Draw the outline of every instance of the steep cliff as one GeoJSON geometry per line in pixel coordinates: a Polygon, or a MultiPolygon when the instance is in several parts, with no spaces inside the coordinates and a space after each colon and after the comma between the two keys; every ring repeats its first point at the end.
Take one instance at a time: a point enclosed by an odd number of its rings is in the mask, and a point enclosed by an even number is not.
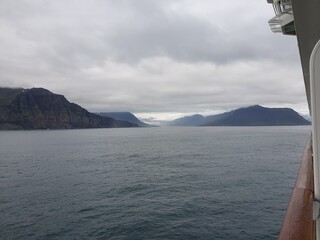
{"type": "Polygon", "coordinates": [[[43,88],[21,89],[0,88],[0,129],[61,129],[84,128],[99,128],[122,127],[136,127],[138,125],[123,121],[119,121],[109,117],[103,117],[89,112],[78,105],[70,102],[62,95],[55,94],[43,88]]]}

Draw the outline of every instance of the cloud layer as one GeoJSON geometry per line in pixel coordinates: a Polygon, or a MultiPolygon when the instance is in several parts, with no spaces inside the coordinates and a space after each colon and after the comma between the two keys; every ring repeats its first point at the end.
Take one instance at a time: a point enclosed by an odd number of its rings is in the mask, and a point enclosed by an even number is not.
{"type": "Polygon", "coordinates": [[[92,111],[131,111],[145,116],[151,114],[165,118],[165,113],[176,114],[214,112],[257,103],[269,106],[289,106],[306,113],[307,109],[296,40],[295,38],[271,33],[266,21],[273,16],[272,7],[263,1],[251,1],[244,4],[240,1],[150,0],[90,0],[41,1],[37,0],[0,1],[0,77],[1,86],[24,87],[45,87],[54,92],[63,94],[70,100],[78,103],[92,111]]]}

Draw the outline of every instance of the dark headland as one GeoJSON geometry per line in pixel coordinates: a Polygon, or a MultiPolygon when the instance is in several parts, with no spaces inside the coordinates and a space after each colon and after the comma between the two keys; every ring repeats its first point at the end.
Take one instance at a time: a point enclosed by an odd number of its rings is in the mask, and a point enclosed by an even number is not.
{"type": "Polygon", "coordinates": [[[40,88],[25,89],[21,88],[14,89],[12,88],[0,88],[0,130],[23,129],[70,129],[93,128],[131,127],[138,127],[138,125],[130,122],[116,120],[110,117],[104,117],[91,113],[75,103],[71,103],[62,95],[55,94],[46,89],[40,88]]]}

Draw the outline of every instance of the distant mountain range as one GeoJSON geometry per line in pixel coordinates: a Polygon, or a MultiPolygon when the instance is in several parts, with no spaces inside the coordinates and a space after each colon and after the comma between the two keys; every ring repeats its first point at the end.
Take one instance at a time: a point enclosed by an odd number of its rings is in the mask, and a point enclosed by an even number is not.
{"type": "Polygon", "coordinates": [[[89,112],[85,109],[76,104],[69,102],[64,96],[52,93],[48,90],[41,88],[24,89],[20,88],[15,89],[9,88],[0,88],[0,130],[17,129],[61,129],[84,128],[100,128],[123,127],[138,127],[138,125],[130,122],[116,120],[110,117],[104,117],[89,112]]]}
{"type": "Polygon", "coordinates": [[[99,113],[95,113],[101,116],[115,118],[113,119],[124,121],[130,122],[136,124],[141,127],[147,127],[152,126],[141,121],[133,114],[129,112],[101,112],[99,113]]]}
{"type": "MultiPolygon", "coordinates": [[[[98,114],[91,113],[77,104],[71,103],[62,95],[55,94],[46,89],[40,88],[25,89],[21,88],[0,88],[0,130],[15,129],[61,129],[84,128],[98,128],[151,126],[141,121],[129,112],[102,112],[98,114]]],[[[267,126],[290,125],[308,125],[311,123],[293,110],[289,108],[268,108],[258,105],[254,105],[246,108],[242,108],[216,115],[204,116],[198,114],[177,119],[167,123],[167,125],[176,126],[267,126]]]]}
{"type": "Polygon", "coordinates": [[[257,105],[248,107],[244,108],[240,108],[232,111],[216,115],[206,116],[206,117],[198,114],[190,116],[179,118],[167,123],[167,125],[174,126],[273,126],[296,125],[310,125],[310,121],[307,120],[292,109],[288,108],[268,108],[257,105]]]}

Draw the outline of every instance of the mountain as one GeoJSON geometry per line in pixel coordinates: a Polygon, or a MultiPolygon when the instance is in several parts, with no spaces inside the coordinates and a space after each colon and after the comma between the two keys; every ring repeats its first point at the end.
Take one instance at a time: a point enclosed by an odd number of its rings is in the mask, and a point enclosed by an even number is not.
{"type": "Polygon", "coordinates": [[[70,102],[62,95],[55,94],[45,89],[41,88],[24,89],[20,88],[16,89],[8,88],[0,88],[0,130],[11,129],[62,129],[85,128],[99,128],[122,127],[139,127],[135,124],[118,120],[108,117],[103,117],[89,112],[85,109],[76,104],[70,102]]]}
{"type": "Polygon", "coordinates": [[[305,119],[311,122],[312,120],[312,116],[311,118],[310,114],[304,114],[306,115],[302,115],[305,119]]]}
{"type": "Polygon", "coordinates": [[[166,125],[169,126],[198,126],[205,125],[207,124],[218,120],[224,118],[229,115],[229,111],[225,113],[215,115],[205,116],[198,114],[197,114],[176,119],[167,123],[166,125]]]}
{"type": "Polygon", "coordinates": [[[206,118],[203,116],[199,114],[196,114],[191,116],[187,116],[180,118],[176,119],[166,124],[169,126],[195,126],[202,125],[206,123],[206,118]]]}
{"type": "Polygon", "coordinates": [[[143,127],[152,126],[141,121],[133,114],[129,112],[101,112],[99,113],[95,113],[101,116],[110,117],[115,119],[118,120],[130,122],[138,125],[139,126],[143,127]]]}
{"type": "Polygon", "coordinates": [[[181,118],[172,121],[167,125],[176,126],[272,126],[295,125],[308,125],[311,123],[305,119],[292,109],[288,108],[268,108],[257,105],[248,107],[244,108],[240,108],[232,111],[216,115],[207,116],[205,117],[201,115],[194,115],[181,118]]]}
{"type": "Polygon", "coordinates": [[[259,105],[255,105],[249,107],[237,109],[227,113],[225,116],[205,124],[203,125],[210,126],[273,126],[296,125],[310,125],[310,122],[305,119],[292,109],[288,108],[269,108],[263,107],[259,105]]]}
{"type": "Polygon", "coordinates": [[[295,125],[308,125],[311,123],[305,119],[292,109],[288,108],[269,108],[263,107],[259,105],[255,105],[249,107],[236,109],[227,113],[223,116],[219,118],[212,121],[206,123],[205,126],[272,126],[295,125]]]}

